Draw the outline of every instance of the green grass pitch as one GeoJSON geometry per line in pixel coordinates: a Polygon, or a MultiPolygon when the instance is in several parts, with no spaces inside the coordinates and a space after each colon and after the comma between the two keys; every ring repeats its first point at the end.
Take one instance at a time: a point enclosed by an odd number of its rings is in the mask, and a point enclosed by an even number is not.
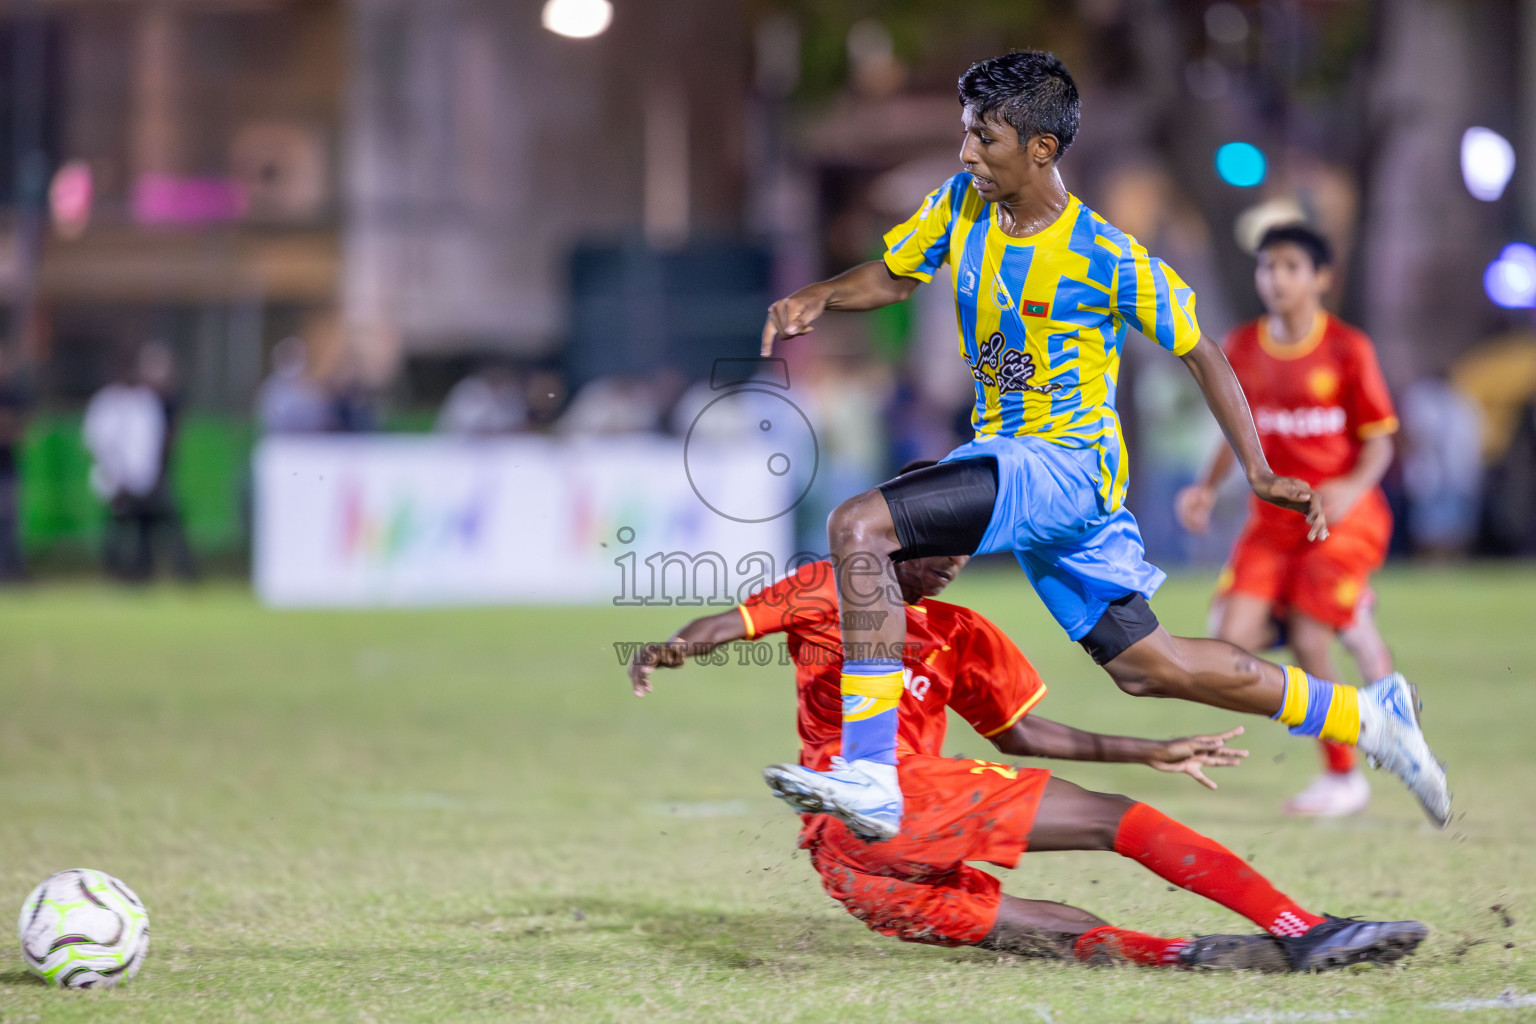
{"type": "MultiPolygon", "coordinates": [[[[0,1021],[503,1021],[1289,1021],[1515,1020],[1536,1018],[1536,809],[1536,685],[1536,572],[1518,568],[1387,572],[1379,582],[1382,627],[1425,700],[1428,736],[1450,764],[1459,817],[1445,834],[1432,832],[1402,787],[1380,775],[1369,814],[1340,824],[1285,821],[1276,805],[1316,771],[1314,750],[1270,722],[1248,720],[1251,762],[1220,774],[1219,793],[1140,767],[1057,765],[1068,779],[1145,799],[1233,847],[1311,909],[1428,921],[1433,936],[1407,965],[1298,977],[1207,975],[1042,964],[984,953],[904,945],[870,933],[824,896],[795,842],[795,820],[761,786],[760,765],[794,756],[793,689],[787,668],[693,666],[659,677],[658,693],[643,702],[630,697],[611,643],[663,637],[688,609],[512,609],[415,612],[270,612],[235,587],[131,593],[86,586],[48,586],[0,595],[0,909],[9,917],[41,878],[64,867],[98,867],[129,882],[149,906],[154,944],[140,978],[116,992],[60,993],[30,979],[13,939],[0,940],[0,1021]]],[[[1159,735],[1225,728],[1239,716],[1121,695],[1054,627],[1017,573],[976,570],[949,593],[1003,624],[1042,670],[1052,690],[1039,713],[1091,729],[1159,735]]],[[[1167,934],[1248,929],[1246,922],[1109,854],[1034,854],[1004,878],[1011,893],[1078,903],[1121,925],[1167,934]]],[[[1201,630],[1208,579],[1174,580],[1156,605],[1175,630],[1201,630]]],[[[992,748],[955,723],[950,751],[983,756],[992,748]]]]}

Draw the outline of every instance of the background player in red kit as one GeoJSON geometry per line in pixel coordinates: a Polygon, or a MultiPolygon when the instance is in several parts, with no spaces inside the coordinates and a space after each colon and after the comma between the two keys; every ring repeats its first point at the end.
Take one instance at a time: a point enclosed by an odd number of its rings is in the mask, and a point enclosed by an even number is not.
{"type": "MultiPolygon", "coordinates": [[[[972,610],[931,600],[968,560],[961,555],[900,561],[895,572],[907,605],[899,770],[907,803],[901,831],[889,842],[867,843],[829,814],[805,815],[801,838],[828,893],[873,930],[908,941],[1101,961],[1118,958],[1140,964],[1311,970],[1363,961],[1386,962],[1410,953],[1427,932],[1418,922],[1360,922],[1310,914],[1230,851],[1140,802],[1084,790],[1043,770],[941,756],[949,706],[1005,754],[1096,761],[1141,762],[1164,771],[1184,772],[1214,789],[1202,770],[1209,765],[1236,765],[1247,752],[1225,748],[1225,740],[1242,731],[1164,741],[1105,736],[1079,730],[1029,714],[1046,690],[1034,668],[998,628],[972,610]],[[1220,903],[1263,927],[1268,934],[1166,939],[1110,926],[1092,914],[1063,904],[1006,896],[995,877],[965,862],[982,861],[1012,868],[1026,850],[1112,850],[1136,861],[1169,881],[1220,903]]],[[[720,644],[784,632],[796,666],[801,763],[812,769],[826,767],[841,745],[840,638],[832,563],[811,563],[730,611],[693,620],[666,643],[646,645],[630,667],[635,694],[649,694],[654,667],[679,667],[687,654],[705,654],[720,644]]]]}
{"type": "MultiPolygon", "coordinates": [[[[1264,649],[1273,617],[1283,619],[1288,643],[1304,671],[1328,680],[1341,678],[1330,654],[1334,637],[1351,628],[1369,577],[1384,561],[1392,528],[1391,513],[1378,484],[1392,461],[1398,420],[1369,338],[1323,310],[1322,299],[1332,284],[1330,247],[1323,237],[1304,225],[1270,228],[1259,244],[1255,283],[1268,315],[1235,329],[1224,348],[1252,407],[1263,451],[1275,472],[1304,480],[1321,494],[1329,537],[1314,542],[1285,515],[1261,502],[1252,502],[1248,520],[1218,583],[1216,636],[1249,649],[1264,649]]],[[[1332,816],[1356,813],[1369,802],[1370,789],[1350,747],[1324,742],[1327,771],[1285,806],[1291,813],[1332,816]]],[[[1197,533],[1207,530],[1217,485],[1235,465],[1231,450],[1222,443],[1199,482],[1179,494],[1176,507],[1183,526],[1197,533]]],[[[1375,655],[1359,660],[1366,683],[1392,671],[1384,644],[1366,645],[1375,655]]]]}

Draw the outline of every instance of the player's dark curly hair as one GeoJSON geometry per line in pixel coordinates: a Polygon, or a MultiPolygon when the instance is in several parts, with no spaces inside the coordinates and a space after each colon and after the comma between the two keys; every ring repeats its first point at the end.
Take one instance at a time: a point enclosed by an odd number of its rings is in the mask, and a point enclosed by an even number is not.
{"type": "Polygon", "coordinates": [[[1266,230],[1260,239],[1256,251],[1261,252],[1275,245],[1286,244],[1296,245],[1306,252],[1315,269],[1321,269],[1332,265],[1334,257],[1331,245],[1323,235],[1308,225],[1299,222],[1274,226],[1266,230]]]}
{"type": "Polygon", "coordinates": [[[1004,121],[1015,129],[1021,144],[1038,135],[1052,135],[1058,140],[1057,159],[1069,148],[1079,128],[1081,107],[1078,89],[1063,63],[1054,55],[1043,51],[1026,50],[1006,54],[973,64],[958,80],[958,94],[961,106],[973,107],[979,117],[995,112],[1004,121]]]}

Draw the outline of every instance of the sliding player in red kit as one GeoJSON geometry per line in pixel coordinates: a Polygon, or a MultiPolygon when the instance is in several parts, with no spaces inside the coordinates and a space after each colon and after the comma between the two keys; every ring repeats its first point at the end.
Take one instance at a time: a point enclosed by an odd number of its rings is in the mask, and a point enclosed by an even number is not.
{"type": "MultiPolygon", "coordinates": [[[[1427,932],[1419,922],[1366,922],[1313,914],[1279,891],[1237,855],[1141,802],[1082,789],[1041,769],[941,756],[949,706],[1005,755],[1142,763],[1161,770],[1186,773],[1213,789],[1204,767],[1236,765],[1247,754],[1224,745],[1240,731],[1164,741],[1098,735],[1042,719],[1031,713],[1046,692],[1038,673],[999,628],[972,610],[927,599],[944,588],[968,559],[961,555],[900,561],[895,571],[907,604],[899,768],[907,805],[900,833],[886,842],[867,843],[829,814],[805,814],[800,838],[828,893],[869,928],[905,941],[1071,958],[1093,963],[1121,960],[1150,966],[1314,970],[1361,962],[1389,962],[1411,953],[1427,932]],[[1215,901],[1256,923],[1266,934],[1165,938],[1111,926],[1091,913],[1058,903],[1007,896],[996,877],[966,863],[979,860],[1011,869],[1026,851],[1117,851],[1172,883],[1215,901]]],[[[803,567],[730,611],[693,620],[665,643],[646,645],[630,666],[635,695],[650,693],[652,672],[724,644],[784,633],[796,666],[801,765],[823,770],[840,750],[843,707],[836,587],[830,561],[803,567]]]]}
{"type": "MultiPolygon", "coordinates": [[[[1256,500],[1219,582],[1214,627],[1216,637],[1254,651],[1269,646],[1278,619],[1303,671],[1319,678],[1340,679],[1331,651],[1333,640],[1350,632],[1375,636],[1368,608],[1360,614],[1370,575],[1384,563],[1393,519],[1378,483],[1392,461],[1398,421],[1370,339],[1322,309],[1322,298],[1331,285],[1332,252],[1325,238],[1307,226],[1296,224],[1271,228],[1260,240],[1255,278],[1267,315],[1237,328],[1223,347],[1252,408],[1264,455],[1276,472],[1306,481],[1321,496],[1330,536],[1311,542],[1287,514],[1256,500]]],[[[1327,771],[1285,806],[1290,813],[1339,817],[1362,810],[1369,801],[1370,788],[1350,746],[1323,742],[1327,771]]],[[[1182,523],[1195,533],[1207,530],[1216,487],[1235,465],[1229,447],[1220,444],[1200,481],[1180,493],[1176,507],[1182,523]]],[[[1390,656],[1377,636],[1373,644],[1350,643],[1367,683],[1392,673],[1390,656]]]]}

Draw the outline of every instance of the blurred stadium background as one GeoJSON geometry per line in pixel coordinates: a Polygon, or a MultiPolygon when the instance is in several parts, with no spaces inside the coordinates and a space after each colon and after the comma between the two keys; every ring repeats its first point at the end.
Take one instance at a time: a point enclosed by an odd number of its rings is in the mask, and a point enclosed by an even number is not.
{"type": "MultiPolygon", "coordinates": [[[[145,574],[137,529],[165,533],[160,562],[178,571],[244,572],[255,546],[263,594],[288,602],[589,599],[613,596],[612,552],[594,557],[620,526],[677,519],[689,501],[680,446],[708,391],[711,359],[752,355],[765,304],[797,285],[878,254],[881,234],[957,166],[956,74],[973,59],[1023,45],[1059,51],[1084,88],[1086,126],[1063,167],[1070,188],[1169,260],[1197,289],[1205,332],[1216,337],[1257,310],[1246,249],[1267,222],[1304,216],[1325,229],[1344,254],[1333,307],[1372,334],[1408,425],[1390,485],[1401,557],[1507,556],[1536,553],[1536,248],[1536,4],[1514,0],[1182,2],[1095,0],[852,3],[695,0],[452,0],[8,0],[0,13],[0,471],[0,576],[85,571],[107,543],[109,570],[130,579],[145,574]],[[171,409],[167,472],[114,526],[81,431],[83,408],[107,384],[143,378],[146,346],[171,409]],[[548,553],[590,562],[583,587],[554,580],[508,589],[469,575],[434,585],[425,563],[484,563],[487,548],[544,528],[548,553]],[[621,458],[646,485],[575,495],[565,486],[593,468],[565,455],[591,437],[672,438],[621,458]],[[350,585],[318,589],[282,567],[317,560],[350,585]],[[278,494],[297,457],[331,489],[278,494]],[[431,468],[467,443],[479,453],[446,483],[431,468]],[[251,473],[253,447],[280,434],[268,473],[251,473]],[[549,467],[533,484],[510,471],[524,455],[549,467]]],[[[942,454],[962,432],[969,393],[943,283],[902,308],[837,321],[787,348],[792,400],[814,427],[821,455],[794,515],[742,542],[770,549],[818,549],[826,510],[911,457],[942,454]]],[[[1131,501],[1159,563],[1212,565],[1231,535],[1183,536],[1168,511],[1175,488],[1190,478],[1215,429],[1181,367],[1132,342],[1120,398],[1136,459],[1131,501]]],[[[638,538],[639,550],[700,549],[687,525],[638,538]]]]}
{"type": "MultiPolygon", "coordinates": [[[[119,993],[66,1002],[30,982],[15,948],[0,943],[0,1019],[120,1019],[849,1020],[1272,1021],[1512,1019],[1536,1006],[1530,799],[1536,466],[1536,0],[0,0],[0,581],[0,745],[0,898],[76,863],[118,874],[150,905],[156,943],[143,976],[119,993]],[[1422,917],[1435,931],[1409,969],[1284,980],[1081,970],[886,942],[831,905],[791,846],[793,825],[755,771],[792,751],[793,692],[778,664],[683,670],[646,703],[630,701],[613,642],[660,639],[693,613],[673,598],[726,603],[798,551],[822,551],[827,511],[911,458],[943,454],[963,435],[971,397],[945,280],[876,315],[828,318],[769,367],[749,366],[770,300],[880,252],[880,236],[958,166],[957,74],[973,61],[1016,46],[1056,50],[1083,88],[1085,128],[1061,167],[1068,187],[1168,260],[1195,287],[1208,336],[1258,314],[1248,249],[1266,224],[1304,216],[1330,235],[1343,256],[1331,307],[1372,335],[1406,427],[1386,485],[1396,513],[1395,561],[1379,580],[1381,629],[1427,701],[1426,729],[1448,758],[1463,818],[1433,834],[1406,793],[1384,782],[1368,814],[1342,822],[1281,823],[1276,804],[1313,771],[1314,753],[1279,730],[1249,727],[1254,757],[1214,795],[1135,767],[1085,765],[1070,778],[1146,798],[1215,835],[1329,911],[1422,917]],[[198,586],[121,587],[168,573],[198,586]]],[[[1131,337],[1118,394],[1132,452],[1131,499],[1155,561],[1176,571],[1157,608],[1173,629],[1195,634],[1244,501],[1229,491],[1211,536],[1180,533],[1170,509],[1216,432],[1182,365],[1131,337]]],[[[1066,643],[1012,567],[968,572],[953,592],[1006,627],[1052,683],[1048,714],[1091,729],[1164,735],[1233,725],[1220,711],[1122,698],[1066,643]]],[[[1018,894],[1076,902],[1154,930],[1231,930],[1231,917],[1099,859],[1039,857],[1007,880],[1018,894]]]]}

